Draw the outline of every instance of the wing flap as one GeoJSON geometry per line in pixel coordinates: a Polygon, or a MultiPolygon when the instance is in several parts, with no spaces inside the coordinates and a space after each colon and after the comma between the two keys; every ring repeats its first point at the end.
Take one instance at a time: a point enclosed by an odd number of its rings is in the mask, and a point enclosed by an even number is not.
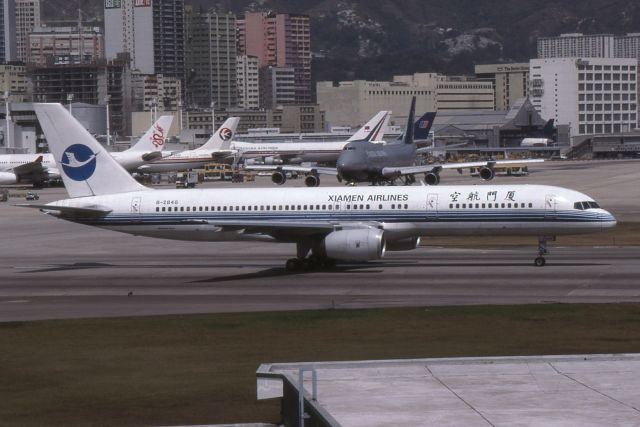
{"type": "Polygon", "coordinates": [[[50,211],[54,212],[58,212],[63,216],[103,216],[113,211],[112,210],[98,205],[78,207],[60,206],[44,204],[17,204],[14,206],[39,209],[44,212],[50,211]]]}

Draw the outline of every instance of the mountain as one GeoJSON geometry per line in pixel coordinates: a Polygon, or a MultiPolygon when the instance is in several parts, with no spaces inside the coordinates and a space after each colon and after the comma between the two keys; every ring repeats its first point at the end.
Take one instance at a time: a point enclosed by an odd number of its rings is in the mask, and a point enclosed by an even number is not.
{"type": "MultiPolygon", "coordinates": [[[[571,32],[620,34],[630,32],[640,32],[640,3],[627,0],[585,0],[578,2],[571,0],[446,0],[223,0],[219,1],[187,0],[188,4],[205,9],[211,8],[240,14],[246,10],[271,10],[275,12],[308,14],[312,17],[313,80],[388,79],[395,74],[407,74],[415,72],[441,72],[449,74],[473,74],[473,63],[525,61],[536,56],[536,38],[543,36],[553,36],[571,32]]],[[[101,20],[102,0],[42,0],[43,16],[76,19],[78,6],[101,20]]]]}

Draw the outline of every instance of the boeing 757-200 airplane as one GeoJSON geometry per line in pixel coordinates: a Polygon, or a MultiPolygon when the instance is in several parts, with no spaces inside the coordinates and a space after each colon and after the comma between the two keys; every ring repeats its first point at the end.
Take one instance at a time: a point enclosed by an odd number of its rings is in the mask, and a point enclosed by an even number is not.
{"type": "Polygon", "coordinates": [[[32,205],[48,214],[71,221],[142,236],[195,241],[234,241],[241,240],[296,243],[298,256],[287,261],[286,269],[316,268],[333,264],[336,260],[363,261],[381,259],[387,252],[415,249],[422,236],[449,235],[524,235],[539,239],[539,253],[534,265],[545,265],[546,241],[557,235],[598,232],[615,226],[616,219],[589,197],[579,192],[554,186],[518,185],[387,187],[255,188],[171,190],[149,189],[136,182],[69,114],[60,104],[35,104],[35,110],[59,167],[70,198],[46,204],[32,205]],[[71,153],[79,163],[72,165],[66,161],[71,153]]]}

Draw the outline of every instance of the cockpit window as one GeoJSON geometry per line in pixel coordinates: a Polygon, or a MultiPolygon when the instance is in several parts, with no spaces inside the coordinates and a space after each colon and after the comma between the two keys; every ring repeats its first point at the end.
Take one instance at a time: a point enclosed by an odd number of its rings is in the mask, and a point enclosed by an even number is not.
{"type": "Polygon", "coordinates": [[[596,202],[592,201],[587,201],[583,202],[575,202],[574,205],[574,209],[582,210],[589,209],[599,209],[600,207],[596,202]]]}
{"type": "Polygon", "coordinates": [[[351,146],[346,146],[345,145],[344,150],[350,150],[348,151],[355,150],[355,147],[351,146]]]}

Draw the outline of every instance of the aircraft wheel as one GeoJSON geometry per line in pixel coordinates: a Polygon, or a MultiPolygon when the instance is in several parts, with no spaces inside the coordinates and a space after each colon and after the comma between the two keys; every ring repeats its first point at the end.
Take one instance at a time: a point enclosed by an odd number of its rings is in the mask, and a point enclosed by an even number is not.
{"type": "Polygon", "coordinates": [[[544,266],[546,263],[546,261],[544,257],[537,257],[536,259],[535,257],[534,264],[535,266],[540,267],[544,266]]]}

